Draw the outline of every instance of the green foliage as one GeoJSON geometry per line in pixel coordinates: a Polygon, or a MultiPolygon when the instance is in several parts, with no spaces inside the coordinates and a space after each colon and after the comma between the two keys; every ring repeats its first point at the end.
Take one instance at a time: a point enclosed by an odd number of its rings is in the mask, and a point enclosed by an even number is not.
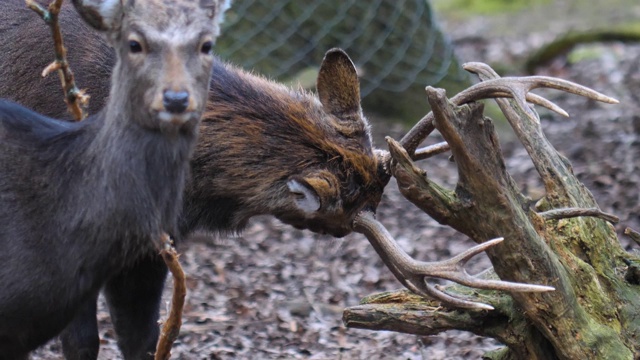
{"type": "MultiPolygon", "coordinates": [[[[634,22],[604,29],[597,29],[585,31],[578,31],[570,32],[547,44],[534,53],[526,60],[525,67],[526,71],[530,73],[534,73],[536,68],[547,63],[556,57],[568,53],[577,46],[583,44],[612,41],[627,42],[636,42],[640,41],[640,22],[634,22]]],[[[597,49],[593,48],[583,48],[579,51],[571,56],[569,60],[574,62],[598,55],[592,52],[597,49]]]]}
{"type": "Polygon", "coordinates": [[[436,11],[452,16],[488,15],[516,11],[535,5],[548,3],[551,0],[533,0],[529,1],[525,0],[432,0],[432,3],[436,11]]]}
{"type": "Polygon", "coordinates": [[[387,0],[359,1],[355,0],[335,1],[312,0],[304,2],[289,0],[236,0],[228,13],[221,36],[217,41],[216,50],[224,58],[243,67],[295,86],[299,84],[306,89],[315,88],[315,74],[325,52],[330,48],[339,47],[347,51],[357,67],[360,75],[361,93],[365,100],[365,110],[387,115],[413,123],[426,113],[425,86],[435,84],[444,80],[461,88],[468,86],[468,75],[461,69],[453,51],[453,46],[443,33],[428,0],[387,0]]]}

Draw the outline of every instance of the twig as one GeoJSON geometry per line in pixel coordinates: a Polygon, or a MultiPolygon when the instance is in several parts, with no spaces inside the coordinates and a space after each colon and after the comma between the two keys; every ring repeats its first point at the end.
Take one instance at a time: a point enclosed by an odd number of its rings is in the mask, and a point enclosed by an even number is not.
{"type": "Polygon", "coordinates": [[[88,105],[89,96],[84,91],[77,88],[73,74],[66,58],[66,50],[64,46],[63,39],[58,19],[63,0],[53,0],[46,9],[33,0],[25,0],[27,7],[31,9],[35,12],[48,24],[51,29],[54,42],[55,54],[55,60],[43,70],[42,75],[44,77],[54,71],[58,71],[65,97],[65,103],[67,104],[68,110],[78,122],[87,116],[86,109],[88,105]]]}
{"type": "Polygon", "coordinates": [[[638,232],[628,227],[626,229],[625,227],[624,234],[626,235],[639,245],[640,245],[640,232],[638,232]]]}
{"type": "Polygon", "coordinates": [[[158,343],[154,360],[166,360],[170,358],[172,346],[179,334],[182,321],[182,313],[185,301],[186,291],[185,275],[178,261],[178,255],[168,235],[164,233],[161,240],[163,245],[163,248],[160,253],[163,259],[173,276],[174,280],[171,309],[167,318],[163,325],[158,343]]]}
{"type": "Polygon", "coordinates": [[[583,216],[594,217],[600,218],[613,224],[617,224],[619,222],[619,218],[612,214],[606,213],[596,208],[560,208],[538,213],[538,215],[542,216],[545,220],[554,220],[568,218],[579,217],[583,216]]]}

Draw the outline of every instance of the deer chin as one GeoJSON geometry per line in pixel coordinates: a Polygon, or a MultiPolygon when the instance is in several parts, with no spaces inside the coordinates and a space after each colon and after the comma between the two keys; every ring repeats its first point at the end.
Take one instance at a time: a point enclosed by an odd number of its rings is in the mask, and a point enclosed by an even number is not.
{"type": "Polygon", "coordinates": [[[190,111],[179,114],[175,114],[165,111],[157,111],[155,116],[156,120],[156,124],[151,127],[159,128],[161,132],[169,134],[170,133],[176,134],[179,133],[191,133],[197,129],[200,117],[200,113],[195,111],[190,111]]]}
{"type": "Polygon", "coordinates": [[[297,229],[304,230],[308,230],[321,235],[330,235],[336,238],[341,238],[353,232],[351,227],[341,225],[337,222],[317,219],[304,218],[291,216],[275,216],[282,222],[292,226],[297,229]]]}
{"type": "Polygon", "coordinates": [[[160,111],[157,113],[157,117],[162,123],[174,125],[180,127],[185,124],[198,118],[198,113],[192,111],[179,114],[174,114],[167,111],[160,111]]]}

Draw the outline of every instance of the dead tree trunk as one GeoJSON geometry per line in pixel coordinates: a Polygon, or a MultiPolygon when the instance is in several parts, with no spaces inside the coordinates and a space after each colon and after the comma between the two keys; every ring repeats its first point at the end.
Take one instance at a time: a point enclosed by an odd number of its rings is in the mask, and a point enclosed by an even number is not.
{"type": "MultiPolygon", "coordinates": [[[[553,82],[551,78],[534,77],[511,80],[493,88],[491,97],[513,97],[496,100],[526,149],[544,183],[546,195],[534,204],[520,192],[517,185],[506,170],[497,135],[491,120],[483,116],[483,104],[473,102],[457,107],[462,101],[448,101],[443,90],[427,88],[427,96],[433,111],[399,143],[388,138],[391,156],[390,169],[403,195],[419,208],[441,223],[452,227],[479,243],[498,237],[505,237],[504,242],[487,250],[496,275],[502,280],[553,286],[556,291],[506,294],[492,290],[471,289],[456,285],[445,289],[456,296],[473,294],[494,307],[492,311],[442,308],[440,304],[404,291],[375,295],[363,299],[362,305],[347,309],[344,314],[345,325],[352,327],[429,335],[452,329],[459,329],[494,338],[507,346],[502,350],[486,354],[487,359],[639,359],[640,354],[640,288],[637,275],[640,259],[624,251],[611,224],[616,218],[602,213],[590,192],[574,175],[569,161],[558,153],[544,136],[537,114],[526,104],[525,100],[551,107],[555,105],[526,92],[534,87],[547,86],[586,95],[585,88],[568,89],[553,82]],[[417,145],[435,127],[449,144],[460,177],[455,190],[446,189],[433,182],[412,160],[417,145]]],[[[484,64],[471,64],[467,67],[488,83],[498,76],[484,64]]]]}

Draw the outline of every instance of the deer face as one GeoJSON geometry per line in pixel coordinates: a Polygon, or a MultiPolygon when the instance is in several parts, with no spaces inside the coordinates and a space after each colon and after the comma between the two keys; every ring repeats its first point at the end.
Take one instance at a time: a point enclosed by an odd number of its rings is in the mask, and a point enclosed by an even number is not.
{"type": "Polygon", "coordinates": [[[342,237],[353,231],[353,220],[360,210],[375,211],[388,179],[379,169],[379,163],[374,153],[368,124],[362,113],[360,102],[359,84],[355,67],[347,55],[342,50],[332,49],[325,56],[318,75],[317,90],[324,112],[324,122],[331,125],[330,142],[323,139],[315,139],[314,146],[322,150],[323,158],[317,159],[298,174],[287,180],[288,198],[292,205],[293,210],[276,215],[280,220],[297,228],[306,228],[318,233],[327,233],[336,237],[342,237]]]}
{"type": "Polygon", "coordinates": [[[210,73],[213,60],[212,48],[219,31],[219,24],[223,12],[228,6],[228,1],[200,0],[73,0],[86,22],[95,28],[106,32],[108,41],[115,48],[118,59],[113,73],[111,99],[125,107],[124,112],[143,115],[132,117],[146,128],[173,131],[183,128],[195,129],[206,103],[210,73]]]}

